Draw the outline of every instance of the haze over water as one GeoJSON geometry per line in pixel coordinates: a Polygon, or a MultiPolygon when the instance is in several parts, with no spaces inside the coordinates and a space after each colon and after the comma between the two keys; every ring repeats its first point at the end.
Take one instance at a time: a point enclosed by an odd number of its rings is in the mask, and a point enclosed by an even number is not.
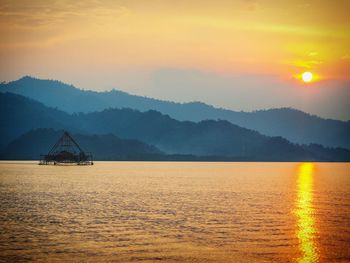
{"type": "Polygon", "coordinates": [[[125,262],[147,261],[224,262],[345,262],[350,260],[350,164],[330,163],[214,163],[120,162],[96,162],[94,166],[40,166],[35,162],[0,162],[0,261],[24,261],[28,260],[45,261],[102,261],[125,262]]]}

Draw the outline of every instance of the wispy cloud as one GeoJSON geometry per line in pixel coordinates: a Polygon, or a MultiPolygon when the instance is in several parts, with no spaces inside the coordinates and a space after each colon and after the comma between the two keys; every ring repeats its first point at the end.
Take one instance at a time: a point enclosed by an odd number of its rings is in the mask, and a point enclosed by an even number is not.
{"type": "Polygon", "coordinates": [[[122,15],[127,15],[130,11],[127,7],[111,2],[102,2],[94,0],[78,1],[2,1],[0,8],[0,24],[13,25],[27,28],[40,27],[69,23],[78,19],[87,19],[91,20],[96,19],[105,19],[109,17],[115,18],[122,15]]]}

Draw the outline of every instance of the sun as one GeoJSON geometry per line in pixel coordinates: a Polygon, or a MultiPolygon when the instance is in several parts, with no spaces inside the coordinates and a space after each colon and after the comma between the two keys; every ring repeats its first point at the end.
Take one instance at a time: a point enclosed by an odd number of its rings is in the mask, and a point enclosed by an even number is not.
{"type": "Polygon", "coordinates": [[[313,77],[313,74],[310,72],[304,72],[302,75],[302,80],[307,83],[312,81],[313,77]]]}

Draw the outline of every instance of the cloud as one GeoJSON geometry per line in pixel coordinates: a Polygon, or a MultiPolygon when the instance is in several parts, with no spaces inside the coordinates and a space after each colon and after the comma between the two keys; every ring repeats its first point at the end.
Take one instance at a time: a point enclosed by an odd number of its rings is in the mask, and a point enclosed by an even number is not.
{"type": "Polygon", "coordinates": [[[51,25],[57,25],[81,19],[104,19],[110,17],[116,17],[130,13],[130,10],[124,6],[111,2],[102,2],[94,0],[76,1],[13,1],[3,0],[0,9],[0,23],[3,24],[29,28],[45,27],[51,25]]]}
{"type": "Polygon", "coordinates": [[[306,68],[310,69],[314,67],[323,63],[323,61],[319,60],[297,60],[290,63],[290,64],[295,66],[299,68],[306,68]]]}
{"type": "Polygon", "coordinates": [[[312,51],[307,54],[309,57],[317,56],[318,54],[318,52],[314,51],[312,51]]]}

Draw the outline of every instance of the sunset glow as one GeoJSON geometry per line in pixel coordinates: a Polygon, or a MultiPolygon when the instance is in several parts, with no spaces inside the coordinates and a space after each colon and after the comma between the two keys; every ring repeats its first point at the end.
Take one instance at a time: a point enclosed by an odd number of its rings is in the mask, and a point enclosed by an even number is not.
{"type": "Polygon", "coordinates": [[[202,1],[194,0],[173,2],[169,0],[159,1],[92,1],[21,1],[3,0],[0,5],[0,81],[9,81],[28,75],[43,78],[58,79],[85,89],[102,90],[119,89],[136,94],[181,102],[199,100],[218,106],[238,110],[253,110],[267,108],[289,106],[326,117],[350,118],[346,104],[350,96],[349,85],[350,58],[349,1],[332,4],[325,0],[310,0],[282,1],[266,0],[202,1]],[[316,79],[314,74],[312,84],[322,88],[317,95],[310,96],[298,88],[302,81],[295,82],[295,75],[311,70],[323,78],[316,79]],[[253,93],[261,94],[258,101],[252,97],[253,93]],[[330,103],[337,104],[336,108],[327,107],[330,103]]]}

